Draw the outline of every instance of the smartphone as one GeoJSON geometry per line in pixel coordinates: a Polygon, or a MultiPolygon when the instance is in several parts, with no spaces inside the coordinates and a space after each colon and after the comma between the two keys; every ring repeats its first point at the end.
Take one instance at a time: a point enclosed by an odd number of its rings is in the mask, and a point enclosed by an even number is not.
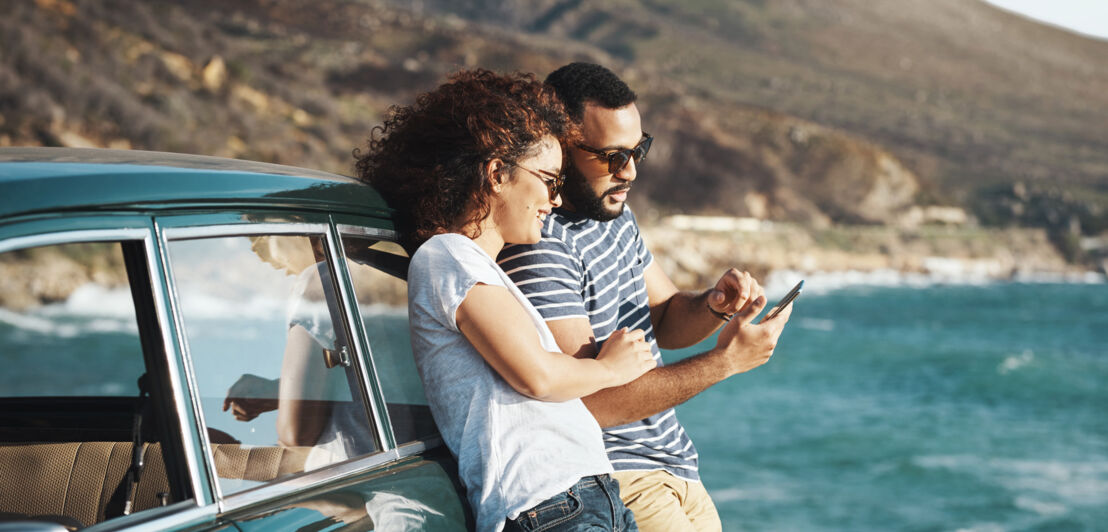
{"type": "Polygon", "coordinates": [[[773,311],[760,321],[772,318],[780,312],[797,297],[800,295],[804,284],[804,280],[801,280],[776,304],[773,311]]]}

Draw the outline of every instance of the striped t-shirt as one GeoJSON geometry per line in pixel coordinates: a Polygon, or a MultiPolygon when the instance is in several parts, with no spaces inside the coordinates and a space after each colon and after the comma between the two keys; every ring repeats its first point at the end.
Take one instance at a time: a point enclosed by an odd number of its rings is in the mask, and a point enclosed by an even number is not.
{"type": "MultiPolygon", "coordinates": [[[[616,330],[624,327],[643,330],[658,364],[663,365],[650,318],[644,271],[654,259],[642,240],[633,213],[626,207],[621,216],[609,222],[601,222],[559,209],[547,218],[538,244],[508,246],[501,253],[497,262],[547,321],[570,318],[588,318],[599,347],[616,330]]],[[[604,440],[609,459],[615,470],[665,470],[685,480],[699,481],[697,451],[677,419],[674,409],[667,410],[639,421],[604,429],[604,440]]]]}

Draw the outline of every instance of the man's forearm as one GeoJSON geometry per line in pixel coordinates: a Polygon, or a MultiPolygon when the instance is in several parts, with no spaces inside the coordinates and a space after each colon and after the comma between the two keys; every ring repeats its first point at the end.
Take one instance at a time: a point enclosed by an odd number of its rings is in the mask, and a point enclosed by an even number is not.
{"type": "Polygon", "coordinates": [[[726,322],[708,310],[708,291],[704,292],[679,292],[673,295],[666,304],[654,326],[656,339],[659,347],[665,349],[680,349],[694,345],[708,337],[726,322]]]}
{"type": "Polygon", "coordinates": [[[683,403],[713,385],[728,377],[732,373],[725,358],[716,354],[714,350],[684,359],[673,364],[656,368],[628,384],[602,390],[581,399],[602,427],[611,427],[643,419],[683,403]]]}

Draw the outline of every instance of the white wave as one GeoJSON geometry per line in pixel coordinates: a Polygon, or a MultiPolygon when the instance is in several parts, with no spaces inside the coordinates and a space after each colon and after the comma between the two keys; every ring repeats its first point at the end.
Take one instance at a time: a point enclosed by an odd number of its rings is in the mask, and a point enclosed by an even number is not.
{"type": "Polygon", "coordinates": [[[84,316],[122,318],[134,321],[135,316],[134,305],[129,287],[110,288],[96,283],[86,283],[73,291],[64,303],[48,305],[36,311],[45,316],[84,316]]]}
{"type": "Polygon", "coordinates": [[[1014,502],[1016,507],[1036,513],[1040,515],[1047,516],[1063,515],[1070,510],[1065,504],[1054,503],[1038,500],[1034,498],[1025,496],[1017,496],[1014,502]]]}
{"type": "Polygon", "coordinates": [[[790,495],[788,491],[780,487],[766,486],[762,486],[755,489],[746,489],[734,487],[719,489],[713,489],[711,496],[716,503],[740,501],[787,501],[795,498],[795,496],[790,495]]]}
{"type": "Polygon", "coordinates": [[[902,286],[925,287],[935,283],[924,274],[906,273],[890,269],[880,269],[870,271],[850,270],[830,272],[803,272],[795,270],[775,270],[768,275],[764,284],[765,291],[771,302],[785,293],[801,279],[805,280],[804,293],[825,294],[840,289],[855,286],[897,287],[902,286]]]}
{"type": "Polygon", "coordinates": [[[1108,505],[1108,461],[1070,461],[1047,459],[1026,459],[984,458],[973,455],[931,455],[915,457],[912,462],[921,467],[931,469],[947,469],[975,476],[988,482],[1001,485],[1015,493],[1017,497],[1028,497],[1027,501],[1038,500],[1043,497],[1060,501],[1050,503],[1052,510],[1077,505],[1108,505]]]}
{"type": "Polygon", "coordinates": [[[253,294],[247,299],[237,299],[232,296],[194,291],[180,299],[182,313],[186,322],[199,319],[231,319],[284,320],[288,311],[289,301],[287,297],[275,297],[262,294],[253,294]]]}
{"type": "Polygon", "coordinates": [[[1089,271],[1091,272],[1071,272],[1067,273],[1049,272],[1018,272],[1012,276],[1012,280],[1017,282],[1030,284],[1041,283],[1060,283],[1083,284],[1105,284],[1108,280],[1108,276],[1102,273],[1089,271]]]}
{"type": "Polygon", "coordinates": [[[822,319],[802,317],[798,320],[797,325],[800,327],[805,329],[829,332],[834,330],[834,321],[829,319],[822,319]]]}
{"type": "Polygon", "coordinates": [[[88,322],[83,327],[84,330],[96,333],[130,333],[137,334],[138,330],[136,322],[128,320],[94,319],[88,322]]]}
{"type": "Polygon", "coordinates": [[[978,523],[980,524],[975,524],[968,527],[957,528],[955,532],[1004,532],[1009,530],[1002,525],[997,523],[978,523]]]}
{"type": "Polygon", "coordinates": [[[955,259],[932,258],[925,261],[925,267],[929,266],[925,272],[904,272],[893,269],[826,271],[774,270],[768,274],[763,285],[767,295],[771,301],[785,293],[801,279],[805,280],[804,292],[815,294],[825,294],[841,289],[858,286],[875,287],[900,287],[923,288],[938,285],[983,285],[1002,282],[1039,283],[1108,284],[1108,276],[1095,272],[1054,273],[1040,272],[1019,272],[1010,276],[994,271],[986,265],[965,264],[955,259]]]}
{"type": "Polygon", "coordinates": [[[68,338],[77,337],[80,333],[80,328],[72,324],[61,324],[49,319],[44,318],[29,314],[24,314],[11,311],[7,309],[0,308],[0,321],[16,328],[30,332],[57,337],[68,338]]]}
{"type": "Polygon", "coordinates": [[[1004,375],[1028,365],[1034,360],[1034,353],[1030,350],[1024,350],[1021,354],[1008,356],[998,365],[998,372],[1002,375],[1004,375]]]}
{"type": "Polygon", "coordinates": [[[1053,460],[994,459],[989,461],[990,467],[995,470],[1005,486],[1014,491],[1052,494],[1059,497],[1064,501],[1077,505],[1108,505],[1108,461],[1072,462],[1053,460]]]}
{"type": "Polygon", "coordinates": [[[113,333],[137,334],[137,324],[131,319],[124,319],[102,318],[88,319],[84,316],[75,316],[77,320],[67,317],[64,323],[57,318],[65,316],[58,314],[45,314],[38,312],[19,313],[4,309],[0,309],[0,321],[25,332],[58,338],[77,338],[88,334],[113,333]]]}

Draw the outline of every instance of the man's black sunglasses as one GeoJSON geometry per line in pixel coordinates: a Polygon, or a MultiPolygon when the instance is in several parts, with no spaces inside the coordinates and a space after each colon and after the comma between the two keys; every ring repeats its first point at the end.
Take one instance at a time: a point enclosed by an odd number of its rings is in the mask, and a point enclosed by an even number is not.
{"type": "Polygon", "coordinates": [[[651,135],[644,132],[641,140],[635,147],[628,149],[621,149],[614,151],[605,151],[590,147],[583,144],[578,144],[577,147],[583,150],[606,158],[608,165],[608,170],[610,174],[615,174],[622,170],[633,157],[637,165],[645,158],[650,148],[653,138],[651,135]]]}

